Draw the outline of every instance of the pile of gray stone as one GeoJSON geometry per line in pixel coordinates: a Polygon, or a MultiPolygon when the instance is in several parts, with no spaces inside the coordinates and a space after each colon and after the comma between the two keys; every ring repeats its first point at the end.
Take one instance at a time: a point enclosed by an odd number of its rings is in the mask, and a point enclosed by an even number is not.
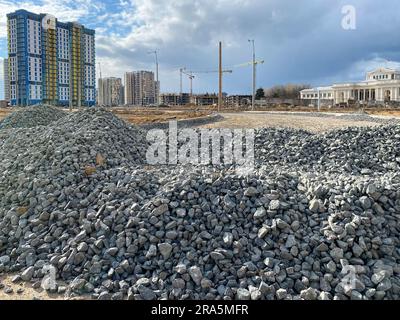
{"type": "Polygon", "coordinates": [[[381,174],[387,172],[396,172],[400,170],[400,125],[383,125],[375,127],[351,127],[329,131],[323,134],[313,134],[303,130],[271,128],[257,130],[255,151],[257,163],[268,165],[276,164],[280,167],[288,168],[295,166],[297,170],[307,171],[330,172],[357,174],[381,174]]]}
{"type": "Polygon", "coordinates": [[[13,128],[27,128],[39,126],[46,126],[53,122],[58,120],[64,117],[67,113],[60,108],[44,105],[37,105],[33,106],[27,107],[12,113],[5,118],[0,122],[0,129],[13,128]]]}
{"type": "Polygon", "coordinates": [[[339,119],[351,121],[360,121],[369,122],[388,125],[393,124],[400,124],[400,120],[398,118],[385,116],[384,117],[374,116],[370,115],[364,111],[361,110],[357,112],[347,113],[338,113],[312,112],[278,112],[278,114],[283,115],[287,115],[288,117],[293,116],[303,116],[321,118],[326,118],[339,119]]]}
{"type": "Polygon", "coordinates": [[[90,109],[71,114],[45,127],[0,130],[0,272],[17,274],[13,281],[31,281],[33,285],[71,297],[84,294],[95,299],[253,299],[355,300],[370,299],[400,299],[400,174],[388,163],[397,162],[398,127],[393,126],[366,130],[350,128],[331,132],[320,136],[288,129],[262,129],[256,133],[256,168],[251,175],[241,177],[233,167],[148,166],[144,159],[147,146],[144,131],[127,124],[106,111],[99,109],[90,109]],[[349,163],[351,170],[341,170],[345,163],[349,163]]]}

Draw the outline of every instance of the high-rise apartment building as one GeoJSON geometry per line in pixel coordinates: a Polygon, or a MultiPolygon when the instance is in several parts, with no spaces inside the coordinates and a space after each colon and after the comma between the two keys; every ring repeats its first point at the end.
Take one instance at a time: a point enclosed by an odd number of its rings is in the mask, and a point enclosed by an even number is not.
{"type": "Polygon", "coordinates": [[[159,84],[154,79],[154,73],[149,71],[138,71],[134,72],[129,72],[125,73],[125,105],[137,105],[142,106],[156,104],[157,100],[159,84]]]}
{"type": "Polygon", "coordinates": [[[3,61],[3,70],[4,88],[4,100],[9,101],[10,101],[10,91],[9,74],[9,70],[8,61],[9,61],[6,57],[3,61]]]}
{"type": "Polygon", "coordinates": [[[62,23],[53,16],[45,14],[36,14],[21,9],[7,15],[10,95],[11,105],[20,105],[25,106],[40,103],[45,103],[57,105],[92,106],[96,103],[95,90],[95,31],[74,22],[62,23]]]}
{"type": "Polygon", "coordinates": [[[111,78],[105,78],[99,79],[98,84],[98,104],[101,106],[116,106],[124,104],[123,93],[122,78],[109,77],[111,78]]]}

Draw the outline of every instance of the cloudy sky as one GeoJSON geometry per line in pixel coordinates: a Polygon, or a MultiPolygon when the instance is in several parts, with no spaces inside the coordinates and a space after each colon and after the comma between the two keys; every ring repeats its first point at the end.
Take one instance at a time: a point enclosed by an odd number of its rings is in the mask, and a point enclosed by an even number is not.
{"type": "MultiPolygon", "coordinates": [[[[398,0],[333,0],[327,1],[315,0],[116,0],[0,0],[0,57],[7,57],[6,28],[6,13],[22,8],[38,13],[51,13],[62,21],[78,21],[96,30],[96,41],[97,61],[101,63],[103,76],[122,76],[125,71],[144,69],[154,70],[154,57],[147,52],[158,48],[159,52],[161,91],[166,92],[179,92],[179,68],[184,66],[192,70],[216,70],[218,61],[218,40],[223,41],[223,60],[226,68],[233,68],[234,73],[224,76],[224,91],[231,93],[248,93],[251,89],[251,67],[233,67],[251,60],[251,47],[247,39],[255,39],[257,58],[265,60],[265,64],[258,66],[257,85],[267,87],[275,84],[296,83],[307,83],[313,85],[325,85],[337,82],[363,79],[365,72],[379,66],[400,67],[400,21],[399,16],[400,4],[398,0]],[[343,29],[342,22],[345,15],[342,10],[345,5],[352,5],[356,11],[356,30],[343,29]]],[[[214,92],[217,87],[217,74],[198,74],[194,82],[194,92],[214,92]]],[[[184,90],[188,91],[188,80],[184,78],[184,90]]],[[[0,100],[3,96],[3,86],[1,82],[0,100]]],[[[0,79],[2,83],[3,72],[1,68],[0,79]]]]}

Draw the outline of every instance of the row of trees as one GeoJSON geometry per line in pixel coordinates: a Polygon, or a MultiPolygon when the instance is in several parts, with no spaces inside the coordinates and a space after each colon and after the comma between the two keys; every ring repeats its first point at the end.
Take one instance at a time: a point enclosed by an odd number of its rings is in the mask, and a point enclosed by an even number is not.
{"type": "Polygon", "coordinates": [[[256,93],[256,99],[258,100],[264,98],[272,98],[291,99],[295,99],[299,98],[300,91],[311,88],[311,86],[307,84],[288,84],[284,85],[277,85],[272,87],[265,90],[263,88],[259,88],[256,93]]]}

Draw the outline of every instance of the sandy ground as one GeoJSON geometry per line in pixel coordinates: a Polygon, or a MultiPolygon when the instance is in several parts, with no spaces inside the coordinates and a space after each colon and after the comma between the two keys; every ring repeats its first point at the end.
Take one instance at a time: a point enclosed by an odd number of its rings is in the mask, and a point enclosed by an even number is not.
{"type": "Polygon", "coordinates": [[[43,288],[35,289],[32,287],[32,283],[28,282],[24,282],[20,281],[16,283],[12,283],[12,279],[16,274],[11,275],[9,274],[7,275],[0,275],[0,287],[5,287],[0,289],[0,300],[30,300],[34,299],[49,300],[60,300],[64,299],[64,295],[47,293],[43,288]],[[10,293],[5,292],[7,287],[11,287],[13,291],[10,293]],[[18,292],[19,289],[23,292],[18,292]]]}
{"type": "Polygon", "coordinates": [[[214,123],[201,126],[204,128],[251,128],[274,127],[287,127],[307,130],[313,132],[322,132],[349,126],[375,126],[379,124],[374,122],[362,121],[352,121],[344,119],[339,119],[334,115],[327,117],[313,117],[309,116],[305,113],[304,115],[286,113],[272,112],[246,112],[242,113],[223,113],[224,120],[214,123]]]}

